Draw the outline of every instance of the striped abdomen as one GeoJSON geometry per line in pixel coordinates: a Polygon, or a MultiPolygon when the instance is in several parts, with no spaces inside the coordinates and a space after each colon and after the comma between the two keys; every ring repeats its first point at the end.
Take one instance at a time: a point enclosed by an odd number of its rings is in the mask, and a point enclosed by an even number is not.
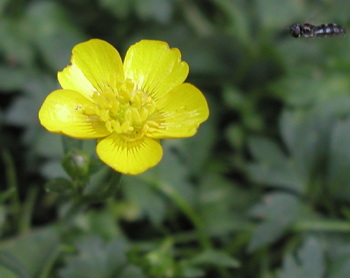
{"type": "Polygon", "coordinates": [[[317,26],[316,25],[315,33],[315,37],[331,37],[342,36],[346,34],[346,33],[345,29],[338,25],[333,23],[329,24],[324,24],[317,26]]]}

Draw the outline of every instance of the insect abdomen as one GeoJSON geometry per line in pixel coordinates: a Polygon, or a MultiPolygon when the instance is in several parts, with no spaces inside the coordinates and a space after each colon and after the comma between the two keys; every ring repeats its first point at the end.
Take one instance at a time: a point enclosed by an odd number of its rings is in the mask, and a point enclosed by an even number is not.
{"type": "Polygon", "coordinates": [[[317,26],[316,27],[315,33],[315,37],[331,37],[342,36],[346,34],[346,33],[345,29],[338,25],[333,23],[329,24],[324,24],[317,26]]]}

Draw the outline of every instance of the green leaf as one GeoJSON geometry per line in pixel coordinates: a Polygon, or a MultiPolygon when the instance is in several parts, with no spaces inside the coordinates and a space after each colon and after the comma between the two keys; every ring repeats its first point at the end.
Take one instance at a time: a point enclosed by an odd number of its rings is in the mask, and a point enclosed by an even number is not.
{"type": "Polygon", "coordinates": [[[101,0],[99,1],[101,4],[102,8],[103,8],[110,12],[118,18],[123,19],[124,19],[129,16],[130,13],[133,7],[135,1],[131,0],[127,1],[121,0],[101,0]]]}
{"type": "MultiPolygon", "coordinates": [[[[12,273],[16,274],[16,277],[21,278],[30,278],[30,276],[25,268],[14,256],[7,252],[1,251],[0,252],[0,266],[4,266],[6,269],[11,270],[12,273]]],[[[0,274],[2,272],[0,267],[0,274]]],[[[5,276],[0,276],[3,277],[5,276]]]]}
{"type": "Polygon", "coordinates": [[[346,73],[330,72],[324,77],[317,76],[310,74],[310,69],[303,69],[302,71],[298,71],[293,74],[287,75],[289,76],[274,84],[274,89],[290,106],[303,107],[316,104],[326,104],[333,101],[336,98],[343,96],[347,96],[347,92],[350,88],[350,87],[347,81],[348,77],[346,73]],[[320,82],[320,78],[322,78],[322,82],[320,82]]]}
{"type": "MultiPolygon", "coordinates": [[[[26,22],[23,18],[18,16],[14,18],[7,17],[1,16],[0,25],[0,51],[3,56],[7,58],[8,62],[9,63],[26,67],[27,66],[33,66],[34,56],[34,50],[30,42],[30,36],[26,22]]],[[[16,68],[21,72],[21,67],[16,68]]],[[[4,79],[0,79],[4,82],[7,81],[4,79]]],[[[17,86],[22,84],[20,82],[17,86]]]]}
{"type": "Polygon", "coordinates": [[[137,0],[135,5],[136,11],[139,17],[143,20],[156,20],[163,23],[169,23],[173,5],[173,1],[163,0],[137,0]]]}
{"type": "Polygon", "coordinates": [[[207,250],[194,257],[191,261],[194,265],[205,265],[220,266],[232,268],[236,268],[240,266],[240,262],[224,252],[220,251],[212,250],[207,250]]]}
{"type": "Polygon", "coordinates": [[[323,278],[325,274],[325,255],[323,250],[320,244],[315,238],[310,238],[305,241],[303,246],[297,253],[296,257],[294,257],[290,254],[286,256],[283,262],[283,269],[278,272],[278,278],[293,278],[298,277],[319,278],[323,278]]]}
{"type": "Polygon", "coordinates": [[[66,173],[64,171],[61,164],[58,160],[47,160],[45,164],[40,168],[40,173],[45,177],[48,179],[53,179],[59,176],[66,176],[68,177],[66,173]]]}
{"type": "Polygon", "coordinates": [[[298,216],[302,209],[301,203],[297,197],[291,194],[283,193],[272,193],[264,196],[262,202],[254,206],[252,210],[251,209],[251,214],[255,216],[260,218],[267,219],[280,220],[284,222],[289,223],[293,222],[298,216]]]}
{"type": "Polygon", "coordinates": [[[163,220],[165,216],[166,208],[166,204],[164,199],[156,192],[151,188],[147,182],[135,177],[124,176],[123,183],[123,190],[125,193],[127,201],[128,200],[139,208],[142,217],[146,217],[150,219],[150,221],[156,225],[159,225],[163,220]]]}
{"type": "Polygon", "coordinates": [[[62,144],[61,140],[61,136],[53,133],[51,133],[45,130],[45,131],[41,132],[37,141],[35,144],[37,153],[47,159],[47,158],[56,159],[56,161],[59,161],[59,157],[60,159],[64,153],[63,152],[62,144]]]}
{"type": "Polygon", "coordinates": [[[45,61],[52,69],[56,71],[61,70],[69,63],[72,47],[78,43],[84,40],[84,35],[76,27],[69,18],[67,13],[59,2],[32,2],[27,11],[27,23],[35,32],[31,32],[31,38],[35,44],[37,46],[45,61]]]}
{"type": "Polygon", "coordinates": [[[329,278],[339,278],[350,277],[350,258],[348,257],[345,258],[340,258],[332,264],[331,270],[329,271],[330,273],[329,278]]]}
{"type": "Polygon", "coordinates": [[[349,146],[350,138],[350,120],[344,120],[335,124],[332,134],[330,150],[329,159],[329,166],[327,185],[328,183],[328,190],[335,198],[350,201],[350,173],[349,169],[350,161],[350,150],[349,146]]]}
{"type": "Polygon", "coordinates": [[[290,194],[278,193],[270,194],[264,197],[263,202],[257,205],[253,208],[251,213],[255,216],[265,220],[262,224],[258,225],[254,232],[248,247],[248,251],[253,251],[259,248],[275,242],[279,239],[289,227],[297,218],[301,212],[301,204],[297,198],[290,194]]]}
{"type": "Polygon", "coordinates": [[[45,229],[39,230],[29,233],[24,236],[18,237],[11,240],[1,242],[0,246],[0,250],[10,254],[18,260],[28,272],[31,277],[38,277],[47,264],[52,263],[49,261],[53,253],[56,253],[59,246],[59,241],[57,231],[51,228],[47,228],[45,229]]]}
{"type": "Polygon", "coordinates": [[[288,24],[289,22],[293,22],[293,18],[304,15],[305,7],[304,2],[300,2],[290,1],[285,2],[285,5],[281,6],[279,0],[269,0],[271,1],[257,0],[257,15],[260,19],[259,23],[263,25],[263,29],[268,28],[274,29],[278,30],[279,26],[288,24]]]}
{"type": "Polygon", "coordinates": [[[112,276],[114,277],[119,278],[140,278],[149,278],[144,275],[142,270],[138,267],[133,265],[128,265],[126,266],[116,273],[116,276],[112,276]]]}
{"type": "Polygon", "coordinates": [[[322,157],[326,150],[327,138],[323,135],[330,123],[330,119],[323,117],[322,122],[319,118],[319,115],[314,111],[304,113],[302,112],[287,113],[282,116],[281,120],[281,124],[282,135],[290,153],[291,158],[295,166],[296,171],[299,177],[303,182],[303,188],[307,185],[309,179],[316,167],[318,163],[322,161],[322,157]]]}
{"type": "Polygon", "coordinates": [[[268,220],[257,226],[253,234],[248,246],[248,251],[251,252],[255,251],[255,250],[275,242],[282,237],[285,232],[288,228],[289,224],[285,222],[276,220],[268,220]]]}
{"type": "Polygon", "coordinates": [[[212,115],[208,120],[200,126],[198,132],[192,137],[181,140],[173,141],[174,145],[178,147],[179,153],[179,157],[184,159],[183,163],[179,162],[183,165],[192,173],[198,175],[202,174],[204,168],[210,159],[212,151],[214,146],[215,138],[215,133],[216,119],[212,115]]]}
{"type": "Polygon", "coordinates": [[[83,236],[77,240],[75,244],[77,249],[77,254],[75,255],[67,256],[65,265],[59,273],[61,278],[82,278],[80,277],[89,278],[108,278],[112,277],[112,274],[121,269],[123,265],[127,263],[125,252],[128,246],[126,242],[119,238],[109,243],[104,243],[101,238],[94,236],[83,236]]]}
{"type": "Polygon", "coordinates": [[[245,230],[250,227],[248,220],[244,215],[247,209],[251,207],[256,200],[257,196],[256,192],[242,188],[238,185],[232,183],[232,180],[224,178],[220,175],[208,172],[208,173],[202,175],[197,195],[198,201],[198,210],[207,234],[214,235],[223,235],[228,232],[245,230]]]}
{"type": "Polygon", "coordinates": [[[115,214],[110,210],[106,210],[96,211],[90,211],[87,215],[83,216],[81,221],[85,222],[86,230],[87,233],[92,233],[97,234],[101,236],[105,239],[113,239],[117,236],[122,234],[119,225],[115,223],[116,218],[115,214]]]}
{"type": "MultiPolygon", "coordinates": [[[[173,250],[173,242],[172,238],[165,238],[162,242],[152,246],[151,250],[146,252],[146,253],[136,247],[128,252],[128,257],[130,261],[142,268],[144,273],[149,277],[165,277],[183,277],[179,273],[180,269],[176,263],[173,250]]],[[[150,248],[151,246],[147,247],[150,248]]]]}
{"type": "Polygon", "coordinates": [[[249,144],[249,148],[251,152],[255,159],[262,163],[269,165],[274,165],[283,164],[287,163],[287,158],[286,154],[284,154],[279,146],[270,140],[266,138],[260,137],[252,137],[251,139],[250,137],[248,144],[249,144]]]}
{"type": "Polygon", "coordinates": [[[303,191],[304,183],[300,178],[296,172],[291,162],[284,164],[279,164],[274,166],[270,166],[257,163],[251,163],[246,166],[246,172],[249,178],[256,183],[263,186],[279,188],[283,188],[300,193],[304,192],[303,191]]]}
{"type": "Polygon", "coordinates": [[[329,252],[329,256],[328,257],[330,262],[329,273],[329,278],[337,278],[350,277],[350,247],[348,243],[349,242],[340,241],[330,246],[329,252]]]}
{"type": "Polygon", "coordinates": [[[159,173],[159,180],[154,182],[165,183],[170,186],[189,202],[193,201],[194,197],[194,192],[193,185],[189,181],[189,177],[190,169],[187,165],[187,160],[185,163],[181,154],[184,149],[181,150],[181,147],[177,147],[177,144],[183,144],[178,140],[167,140],[163,146],[163,157],[160,163],[154,171],[159,173]],[[177,152],[178,148],[182,151],[177,152]]]}
{"type": "Polygon", "coordinates": [[[1,75],[0,83],[0,87],[2,90],[1,89],[0,93],[8,93],[14,90],[18,90],[22,88],[23,84],[28,78],[29,74],[30,76],[30,71],[20,68],[1,66],[0,67],[0,77],[1,75]]]}
{"type": "Polygon", "coordinates": [[[6,114],[6,121],[16,126],[24,127],[28,127],[32,126],[37,123],[38,116],[37,115],[38,111],[34,109],[36,102],[33,98],[26,96],[22,96],[24,97],[17,97],[6,114]]]}
{"type": "Polygon", "coordinates": [[[249,140],[249,148],[257,162],[248,164],[247,168],[247,173],[250,179],[259,184],[265,184],[263,185],[289,189],[298,192],[302,192],[303,182],[300,178],[290,158],[285,155],[277,145],[270,140],[264,138],[254,137],[249,140]]]}

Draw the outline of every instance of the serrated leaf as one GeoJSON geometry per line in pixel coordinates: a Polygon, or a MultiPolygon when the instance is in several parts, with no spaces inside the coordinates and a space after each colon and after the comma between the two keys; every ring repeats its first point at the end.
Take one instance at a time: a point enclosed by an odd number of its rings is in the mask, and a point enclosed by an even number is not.
{"type": "Polygon", "coordinates": [[[112,242],[108,243],[104,243],[101,238],[94,236],[84,236],[76,241],[77,254],[74,256],[70,256],[66,258],[66,264],[59,273],[61,278],[97,278],[95,277],[104,278],[108,278],[126,263],[126,258],[125,253],[127,246],[126,242],[118,238],[112,242]]]}
{"type": "Polygon", "coordinates": [[[256,183],[265,186],[270,187],[283,188],[300,193],[302,193],[304,189],[304,182],[298,175],[291,162],[287,162],[276,165],[265,165],[261,163],[251,163],[246,166],[246,172],[249,178],[256,183]]]}
{"type": "Polygon", "coordinates": [[[222,235],[228,232],[236,229],[239,230],[243,229],[248,224],[248,220],[244,216],[248,208],[256,201],[257,193],[251,191],[232,184],[232,180],[226,179],[220,175],[211,173],[207,173],[202,175],[197,197],[198,199],[198,209],[206,232],[211,235],[222,235]]]}
{"type": "Polygon", "coordinates": [[[252,215],[265,219],[279,220],[287,223],[291,223],[296,219],[299,214],[301,210],[301,203],[294,195],[285,193],[272,193],[263,197],[262,202],[254,206],[251,212],[252,215]]]}
{"type": "MultiPolygon", "coordinates": [[[[305,176],[299,173],[297,163],[293,162],[293,157],[288,157],[284,152],[283,154],[282,149],[269,139],[258,137],[252,137],[249,141],[249,148],[256,161],[256,162],[247,165],[246,170],[250,179],[257,183],[272,187],[280,187],[295,191],[300,193],[303,192],[305,185],[305,176]]],[[[284,125],[282,123],[283,131],[288,133],[288,140],[293,137],[296,130],[294,125],[290,126],[294,128],[287,131],[284,125]]],[[[290,142],[285,142],[292,145],[294,149],[294,142],[290,142]]],[[[290,118],[285,116],[284,118],[290,118]]]]}
{"type": "Polygon", "coordinates": [[[283,234],[287,229],[289,225],[286,222],[274,220],[268,220],[257,226],[253,234],[248,246],[248,251],[251,252],[255,251],[257,249],[267,245],[273,243],[279,239],[280,239],[283,234]]]}
{"type": "Polygon", "coordinates": [[[320,160],[320,156],[325,152],[325,148],[321,148],[326,144],[325,139],[322,135],[323,130],[320,127],[320,120],[316,118],[313,113],[295,113],[293,119],[294,117],[293,129],[294,133],[291,140],[289,138],[289,147],[290,155],[293,160],[297,172],[301,180],[305,181],[305,185],[317,164],[320,160]]]}
{"type": "Polygon", "coordinates": [[[301,211],[301,204],[299,200],[291,194],[277,193],[273,193],[264,197],[263,202],[254,206],[251,212],[254,216],[261,218],[265,220],[262,224],[258,225],[254,232],[248,247],[248,251],[253,251],[263,246],[276,242],[296,219],[299,215],[301,211]]]}
{"type": "Polygon", "coordinates": [[[304,244],[301,249],[297,252],[297,256],[287,255],[284,260],[283,268],[278,274],[278,278],[293,278],[298,277],[319,278],[323,278],[325,273],[325,259],[324,252],[320,244],[316,239],[310,238],[304,244]]]}

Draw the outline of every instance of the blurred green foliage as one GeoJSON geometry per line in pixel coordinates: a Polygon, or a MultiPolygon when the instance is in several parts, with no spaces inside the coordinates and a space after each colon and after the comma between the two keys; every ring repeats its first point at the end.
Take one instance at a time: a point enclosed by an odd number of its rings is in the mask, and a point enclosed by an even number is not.
{"type": "Polygon", "coordinates": [[[350,2],[346,0],[113,0],[0,0],[0,146],[1,150],[0,199],[0,277],[119,278],[167,277],[342,278],[350,276],[350,37],[319,39],[294,39],[288,35],[287,27],[294,22],[319,24],[335,22],[346,28],[350,26],[350,2]],[[158,39],[180,49],[184,59],[190,66],[189,81],[201,89],[208,99],[211,112],[210,118],[193,138],[164,141],[164,158],[157,167],[139,176],[123,176],[119,187],[113,186],[118,176],[109,180],[114,174],[99,162],[95,154],[95,142],[68,140],[44,130],[38,123],[37,112],[45,97],[59,87],[55,74],[67,65],[74,45],[90,38],[101,38],[111,43],[124,55],[129,46],[141,39],[158,39]],[[72,185],[77,192],[87,173],[91,176],[84,191],[86,204],[80,208],[73,207],[69,192],[72,185]],[[92,203],[93,196],[102,197],[92,203]]]}

